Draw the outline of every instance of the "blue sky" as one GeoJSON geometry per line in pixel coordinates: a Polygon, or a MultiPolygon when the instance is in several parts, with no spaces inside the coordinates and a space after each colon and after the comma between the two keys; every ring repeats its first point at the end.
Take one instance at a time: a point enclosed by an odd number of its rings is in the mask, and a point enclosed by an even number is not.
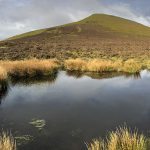
{"type": "Polygon", "coordinates": [[[133,20],[148,26],[150,26],[150,0],[0,0],[0,39],[4,39],[14,35],[37,29],[54,26],[79,20],[88,16],[94,13],[104,13],[118,16],[133,20]]]}

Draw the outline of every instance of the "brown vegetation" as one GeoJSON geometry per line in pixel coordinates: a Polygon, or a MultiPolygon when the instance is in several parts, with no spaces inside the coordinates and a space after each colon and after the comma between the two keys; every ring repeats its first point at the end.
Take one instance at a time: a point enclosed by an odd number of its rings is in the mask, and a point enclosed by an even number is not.
{"type": "Polygon", "coordinates": [[[104,15],[97,15],[87,18],[82,21],[62,26],[50,28],[44,30],[36,31],[17,36],[10,40],[0,41],[0,59],[3,60],[9,59],[10,60],[31,59],[32,58],[42,59],[46,59],[55,58],[63,60],[70,58],[112,58],[112,57],[125,59],[138,58],[144,59],[150,57],[150,36],[148,36],[150,32],[150,28],[132,22],[128,20],[124,20],[120,18],[104,15]]]}
{"type": "Polygon", "coordinates": [[[45,75],[49,75],[53,74],[57,70],[59,66],[57,61],[55,60],[41,60],[33,59],[31,60],[14,61],[0,61],[0,68],[4,68],[5,69],[1,69],[0,76],[0,78],[5,79],[7,78],[7,74],[11,76],[18,77],[33,77],[38,75],[39,76],[45,75]]]}
{"type": "Polygon", "coordinates": [[[8,76],[7,77],[7,72],[4,68],[0,66],[0,81],[2,81],[6,80],[8,76]]]}
{"type": "Polygon", "coordinates": [[[136,61],[132,59],[126,61],[118,60],[113,61],[111,60],[104,60],[94,59],[90,60],[76,59],[68,59],[70,60],[66,60],[64,64],[65,68],[70,71],[79,71],[96,72],[107,72],[114,71],[121,72],[132,73],[136,73],[140,71],[141,69],[141,64],[140,64],[136,61]]]}
{"type": "Polygon", "coordinates": [[[110,132],[107,137],[106,140],[98,139],[93,140],[91,143],[87,144],[87,146],[88,150],[148,150],[148,139],[145,139],[147,138],[143,136],[145,135],[140,134],[136,131],[133,132],[129,129],[125,127],[117,129],[115,132],[110,132]]]}
{"type": "Polygon", "coordinates": [[[16,150],[16,142],[12,135],[10,133],[2,132],[0,136],[0,150],[16,150]]]}

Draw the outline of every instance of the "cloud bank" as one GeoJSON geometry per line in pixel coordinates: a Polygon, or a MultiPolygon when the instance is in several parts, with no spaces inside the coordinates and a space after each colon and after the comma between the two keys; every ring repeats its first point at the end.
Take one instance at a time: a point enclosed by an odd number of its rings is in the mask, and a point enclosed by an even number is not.
{"type": "Polygon", "coordinates": [[[14,35],[37,29],[43,28],[50,27],[63,24],[82,19],[94,13],[102,13],[114,15],[122,17],[136,21],[145,25],[150,26],[150,1],[146,0],[109,0],[53,0],[0,0],[0,39],[4,39],[14,35]]]}

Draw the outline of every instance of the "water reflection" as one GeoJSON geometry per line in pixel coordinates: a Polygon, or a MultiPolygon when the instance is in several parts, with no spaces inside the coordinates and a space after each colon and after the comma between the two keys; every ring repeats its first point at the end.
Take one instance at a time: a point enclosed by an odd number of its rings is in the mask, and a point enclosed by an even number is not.
{"type": "Polygon", "coordinates": [[[127,78],[128,78],[141,79],[141,74],[140,73],[128,74],[127,73],[123,75],[127,78]]]}
{"type": "Polygon", "coordinates": [[[93,79],[104,79],[116,77],[123,76],[127,78],[129,78],[140,79],[141,77],[140,73],[131,74],[127,73],[119,72],[106,72],[100,73],[86,72],[72,71],[67,71],[67,75],[70,76],[72,76],[76,78],[77,79],[82,77],[85,76],[91,77],[93,79]]]}
{"type": "Polygon", "coordinates": [[[139,75],[125,75],[120,73],[104,74],[95,74],[87,73],[83,74],[79,73],[61,71],[58,75],[55,75],[47,84],[47,79],[37,80],[32,80],[26,79],[22,80],[12,81],[13,85],[10,84],[11,90],[9,90],[9,94],[5,97],[5,103],[3,103],[3,107],[0,107],[0,128],[7,129],[11,129],[13,134],[18,137],[22,135],[30,135],[34,137],[34,140],[25,145],[21,145],[17,150],[34,150],[32,149],[41,150],[49,149],[56,150],[86,150],[84,141],[89,141],[94,138],[105,136],[108,131],[113,130],[120,125],[125,123],[133,129],[136,127],[145,134],[149,134],[150,115],[150,96],[149,92],[150,86],[150,72],[144,71],[139,75]],[[45,126],[41,132],[29,124],[33,119],[45,121],[45,126]],[[44,84],[37,84],[42,83],[44,84]]]}
{"type": "Polygon", "coordinates": [[[47,83],[51,84],[55,83],[56,80],[58,75],[58,72],[55,72],[54,74],[46,76],[39,76],[29,77],[23,78],[25,77],[19,78],[12,77],[11,79],[11,83],[12,85],[21,84],[25,85],[40,84],[47,83]]]}
{"type": "Polygon", "coordinates": [[[2,102],[8,93],[8,88],[9,90],[8,86],[8,83],[6,82],[0,82],[0,104],[1,106],[2,102]]]}

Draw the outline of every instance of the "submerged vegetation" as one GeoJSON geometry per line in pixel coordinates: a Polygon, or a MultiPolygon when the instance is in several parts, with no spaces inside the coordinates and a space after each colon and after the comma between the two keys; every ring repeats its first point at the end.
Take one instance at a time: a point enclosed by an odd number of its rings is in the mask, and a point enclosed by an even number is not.
{"type": "Polygon", "coordinates": [[[2,132],[0,136],[0,150],[16,150],[16,142],[12,135],[10,133],[2,132]]]}
{"type": "Polygon", "coordinates": [[[121,127],[114,132],[110,132],[107,137],[106,140],[98,139],[93,140],[91,143],[87,144],[87,146],[88,150],[148,150],[148,140],[144,135],[140,134],[139,135],[137,131],[132,132],[131,130],[126,127],[121,128],[121,127]]]}

